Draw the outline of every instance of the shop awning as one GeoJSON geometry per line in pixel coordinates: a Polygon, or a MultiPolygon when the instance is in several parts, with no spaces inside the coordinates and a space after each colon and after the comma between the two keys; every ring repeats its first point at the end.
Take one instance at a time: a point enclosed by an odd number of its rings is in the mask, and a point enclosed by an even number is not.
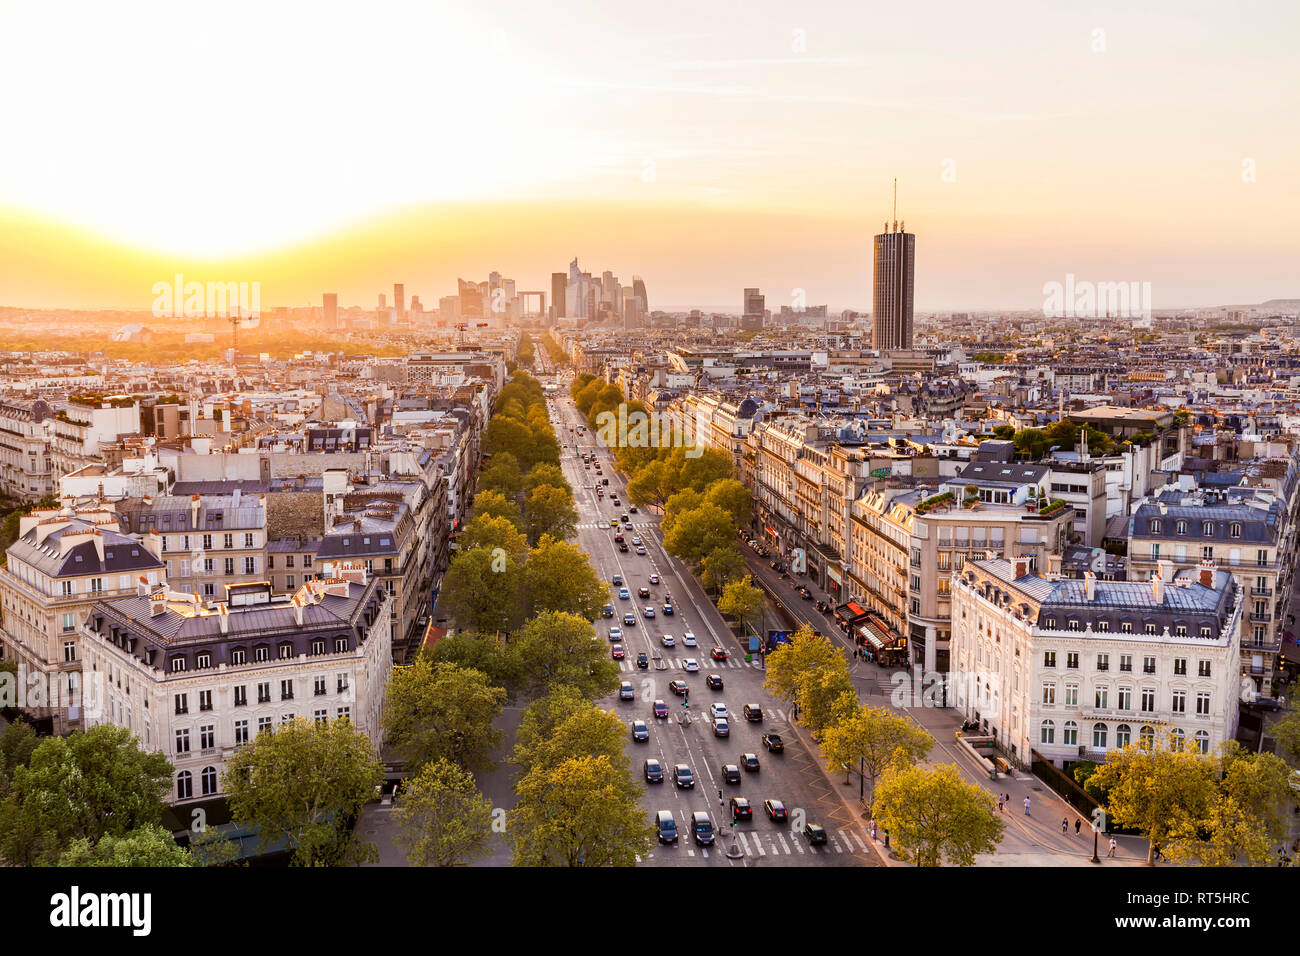
{"type": "Polygon", "coordinates": [[[851,601],[835,608],[835,614],[837,618],[850,624],[858,624],[863,619],[868,616],[869,612],[856,602],[851,601]]]}
{"type": "Polygon", "coordinates": [[[878,651],[893,647],[901,646],[902,642],[901,638],[893,635],[885,625],[873,618],[869,618],[858,632],[878,651]]]}

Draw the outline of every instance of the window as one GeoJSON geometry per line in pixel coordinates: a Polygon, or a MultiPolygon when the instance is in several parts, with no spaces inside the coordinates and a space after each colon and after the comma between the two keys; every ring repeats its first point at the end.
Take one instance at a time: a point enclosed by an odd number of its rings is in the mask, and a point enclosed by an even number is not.
{"type": "Polygon", "coordinates": [[[1044,667],[1056,668],[1056,653],[1053,651],[1046,651],[1044,654],[1044,667]]]}
{"type": "Polygon", "coordinates": [[[1213,522],[1207,521],[1202,523],[1202,536],[1213,536],[1214,532],[1214,526],[1213,522]]]}
{"type": "Polygon", "coordinates": [[[1092,745],[1094,750],[1102,750],[1106,749],[1107,743],[1107,728],[1105,724],[1101,723],[1095,723],[1093,729],[1093,738],[1092,745]]]}
{"type": "Polygon", "coordinates": [[[1108,670],[1109,664],[1109,655],[1101,652],[1097,657],[1097,670],[1108,670]]]}
{"type": "Polygon", "coordinates": [[[345,673],[337,674],[337,692],[342,693],[348,690],[349,686],[349,675],[345,673]]]}
{"type": "Polygon", "coordinates": [[[1186,691],[1182,690],[1175,690],[1172,692],[1171,705],[1171,710],[1175,713],[1186,713],[1186,691]]]}
{"type": "Polygon", "coordinates": [[[204,551],[212,550],[213,546],[213,536],[210,534],[204,534],[202,537],[202,547],[204,551]]]}
{"type": "Polygon", "coordinates": [[[1074,721],[1066,721],[1063,728],[1062,739],[1062,744],[1068,746],[1077,746],[1078,734],[1078,724],[1074,721]]]}
{"type": "Polygon", "coordinates": [[[1117,689],[1117,704],[1116,709],[1123,711],[1131,710],[1132,687],[1121,687],[1117,689]]]}
{"type": "Polygon", "coordinates": [[[336,653],[345,653],[348,649],[348,637],[339,637],[335,639],[335,644],[334,649],[336,653]]]}
{"type": "Polygon", "coordinates": [[[1122,621],[1120,627],[1121,633],[1132,633],[1132,623],[1128,621],[1122,621]]]}
{"type": "Polygon", "coordinates": [[[65,580],[61,582],[61,596],[70,596],[76,594],[76,581],[65,580]]]}
{"type": "Polygon", "coordinates": [[[244,538],[244,548],[251,548],[255,547],[255,533],[245,533],[244,538]]]}
{"type": "Polygon", "coordinates": [[[196,656],[195,662],[196,664],[196,669],[206,669],[211,667],[211,654],[208,652],[199,652],[196,656]]]}
{"type": "Polygon", "coordinates": [[[224,558],[224,574],[228,576],[233,575],[235,566],[233,558],[224,558]]]}
{"type": "Polygon", "coordinates": [[[181,771],[177,776],[177,796],[179,800],[184,800],[192,798],[192,774],[188,771],[181,771]]]}
{"type": "Polygon", "coordinates": [[[288,642],[284,642],[279,645],[278,652],[279,659],[284,660],[293,659],[293,644],[288,642]]]}
{"type": "Polygon", "coordinates": [[[1185,732],[1180,728],[1175,728],[1171,734],[1171,749],[1175,752],[1180,752],[1184,750],[1185,746],[1185,732]]]}
{"type": "Polygon", "coordinates": [[[1187,658],[1175,658],[1174,662],[1173,673],[1178,676],[1186,676],[1187,670],[1187,658]]]}
{"type": "Polygon", "coordinates": [[[246,663],[246,650],[242,648],[238,648],[231,651],[231,663],[234,665],[242,665],[246,663]]]}
{"type": "Polygon", "coordinates": [[[70,641],[63,643],[64,661],[69,663],[77,661],[77,643],[70,641]]]}
{"type": "Polygon", "coordinates": [[[285,555],[285,567],[291,569],[295,567],[295,559],[294,555],[285,555]]]}
{"type": "Polygon", "coordinates": [[[1067,630],[1072,631],[1078,631],[1081,629],[1079,620],[1074,618],[1067,619],[1067,630]]]}
{"type": "Polygon", "coordinates": [[[1209,751],[1209,745],[1210,737],[1207,731],[1201,730],[1196,732],[1195,739],[1197,750],[1202,754],[1207,754],[1209,751]]]}
{"type": "Polygon", "coordinates": [[[1110,629],[1110,621],[1103,619],[1097,621],[1096,624],[1097,630],[1101,632],[1108,632],[1110,629]]]}
{"type": "Polygon", "coordinates": [[[1143,726],[1139,732],[1139,747],[1144,750],[1151,750],[1154,745],[1154,740],[1155,736],[1153,727],[1147,726],[1143,726]]]}
{"type": "Polygon", "coordinates": [[[1053,720],[1043,720],[1040,726],[1040,742],[1043,744],[1050,744],[1054,743],[1055,729],[1053,720]]]}
{"type": "Polygon", "coordinates": [[[1211,696],[1209,692],[1202,691],[1197,693],[1196,702],[1196,711],[1197,715],[1206,716],[1211,713],[1211,696]]]}
{"type": "Polygon", "coordinates": [[[1152,635],[1156,633],[1156,625],[1150,622],[1144,623],[1144,632],[1147,634],[1152,635]]]}
{"type": "Polygon", "coordinates": [[[311,653],[313,656],[324,655],[326,643],[324,639],[314,639],[311,643],[311,653]]]}
{"type": "Polygon", "coordinates": [[[234,706],[246,706],[248,702],[247,690],[246,686],[241,685],[234,688],[234,706]]]}
{"type": "Polygon", "coordinates": [[[1268,551],[1265,549],[1259,549],[1257,552],[1257,565],[1261,567],[1267,567],[1269,564],[1268,551]]]}
{"type": "Polygon", "coordinates": [[[213,709],[212,698],[212,690],[203,690],[199,692],[199,707],[200,711],[210,711],[213,709]]]}
{"type": "Polygon", "coordinates": [[[210,766],[204,768],[201,774],[201,791],[204,796],[208,796],[216,794],[217,790],[217,772],[215,767],[210,766]]]}
{"type": "Polygon", "coordinates": [[[200,748],[203,750],[209,750],[215,748],[215,728],[213,724],[200,727],[200,748]]]}
{"type": "Polygon", "coordinates": [[[293,681],[292,679],[281,680],[281,700],[292,700],[294,696],[293,681]]]}
{"type": "Polygon", "coordinates": [[[1161,545],[1158,543],[1153,543],[1151,547],[1150,559],[1154,561],[1160,559],[1161,555],[1161,545]]]}
{"type": "Polygon", "coordinates": [[[1064,688],[1064,704],[1067,706],[1078,706],[1078,702],[1079,684],[1067,683],[1064,688]]]}
{"type": "Polygon", "coordinates": [[[1095,688],[1095,705],[1096,709],[1107,709],[1108,705],[1108,688],[1105,686],[1099,686],[1095,688]]]}
{"type": "Polygon", "coordinates": [[[1176,533],[1179,535],[1187,535],[1188,526],[1186,520],[1178,520],[1176,523],[1176,533]]]}
{"type": "Polygon", "coordinates": [[[1202,546],[1202,560],[1211,561],[1214,559],[1214,550],[1213,546],[1202,546]]]}
{"type": "Polygon", "coordinates": [[[1230,538],[1240,538],[1242,534],[1242,525],[1235,523],[1230,525],[1230,538]]]}
{"type": "Polygon", "coordinates": [[[272,729],[272,718],[268,717],[258,717],[257,732],[260,735],[265,732],[270,732],[272,729]]]}
{"type": "Polygon", "coordinates": [[[1145,713],[1152,713],[1155,709],[1155,689],[1144,687],[1141,691],[1141,711],[1145,713]]]}
{"type": "Polygon", "coordinates": [[[1202,625],[1199,630],[1200,632],[1200,637],[1204,639],[1209,639],[1212,635],[1211,628],[1206,625],[1202,625]]]}
{"type": "Polygon", "coordinates": [[[1158,519],[1149,519],[1149,533],[1156,534],[1161,533],[1161,521],[1158,519]]]}
{"type": "Polygon", "coordinates": [[[104,591],[103,578],[99,577],[90,578],[89,585],[89,591],[92,593],[99,593],[104,591]]]}
{"type": "Polygon", "coordinates": [[[253,574],[257,573],[256,562],[256,558],[253,556],[246,556],[244,559],[244,574],[253,574]]]}
{"type": "Polygon", "coordinates": [[[254,648],[254,658],[256,662],[265,662],[269,660],[269,648],[265,645],[261,645],[254,648]]]}
{"type": "Polygon", "coordinates": [[[345,718],[350,720],[350,713],[351,711],[349,706],[342,706],[337,708],[337,716],[340,720],[345,718]]]}
{"type": "Polygon", "coordinates": [[[1119,669],[1122,672],[1131,672],[1132,668],[1132,655],[1125,654],[1120,656],[1119,669]]]}
{"type": "Polygon", "coordinates": [[[187,694],[180,693],[175,695],[174,700],[175,707],[174,712],[177,715],[188,714],[188,705],[187,694]]]}
{"type": "Polygon", "coordinates": [[[296,580],[294,575],[286,575],[285,582],[286,589],[296,589],[296,580]]]}
{"type": "Polygon", "coordinates": [[[75,616],[71,613],[63,613],[61,619],[63,633],[74,631],[76,628],[75,616]]]}
{"type": "Polygon", "coordinates": [[[1131,727],[1126,724],[1121,724],[1116,727],[1115,744],[1116,748],[1123,748],[1130,745],[1132,737],[1131,727]]]}
{"type": "Polygon", "coordinates": [[[258,692],[258,700],[259,704],[271,702],[270,682],[259,682],[257,686],[258,692]]]}
{"type": "Polygon", "coordinates": [[[295,718],[293,713],[283,713],[281,719],[281,725],[282,727],[293,723],[295,718]]]}
{"type": "Polygon", "coordinates": [[[1198,677],[1207,678],[1211,676],[1211,661],[1207,660],[1200,660],[1198,663],[1198,677]]]}
{"type": "Polygon", "coordinates": [[[319,696],[326,694],[326,678],[323,676],[318,676],[314,678],[314,695],[319,696]]]}
{"type": "Polygon", "coordinates": [[[175,731],[175,753],[180,754],[186,754],[190,752],[190,737],[188,729],[179,729],[175,731]]]}
{"type": "Polygon", "coordinates": [[[1156,657],[1149,656],[1144,657],[1143,672],[1147,674],[1152,674],[1156,673],[1156,657]]]}
{"type": "Polygon", "coordinates": [[[314,721],[317,726],[324,726],[328,721],[327,709],[316,709],[313,714],[314,716],[314,721]]]}
{"type": "Polygon", "coordinates": [[[174,673],[187,671],[186,660],[182,657],[174,657],[171,661],[171,671],[174,673]]]}
{"type": "Polygon", "coordinates": [[[919,592],[921,589],[921,578],[913,574],[910,579],[910,590],[919,592]]]}
{"type": "Polygon", "coordinates": [[[1067,652],[1067,668],[1076,669],[1079,667],[1079,654],[1076,652],[1067,652]]]}
{"type": "Polygon", "coordinates": [[[229,550],[234,547],[232,534],[227,533],[223,535],[223,545],[224,549],[229,550]]]}
{"type": "Polygon", "coordinates": [[[1043,690],[1042,703],[1051,705],[1055,703],[1056,690],[1056,686],[1054,682],[1045,682],[1042,686],[1043,690]]]}
{"type": "Polygon", "coordinates": [[[1174,630],[1175,636],[1185,637],[1187,633],[1186,625],[1182,624],[1176,624],[1174,630]]]}
{"type": "Polygon", "coordinates": [[[234,741],[236,746],[242,745],[248,742],[249,727],[249,723],[247,719],[243,719],[234,721],[234,741]]]}

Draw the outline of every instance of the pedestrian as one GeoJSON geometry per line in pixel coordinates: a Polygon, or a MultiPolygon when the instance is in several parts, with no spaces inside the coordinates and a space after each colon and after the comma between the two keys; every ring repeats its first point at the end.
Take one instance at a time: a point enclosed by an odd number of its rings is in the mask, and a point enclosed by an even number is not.
{"type": "Polygon", "coordinates": [[[871,835],[874,842],[878,839],[878,830],[877,823],[873,818],[871,825],[871,835]]]}
{"type": "Polygon", "coordinates": [[[1113,836],[1109,842],[1109,847],[1107,855],[1108,858],[1114,857],[1117,847],[1117,841],[1113,836]]]}
{"type": "Polygon", "coordinates": [[[1031,800],[1027,795],[1024,800],[1024,815],[1030,815],[1030,810],[1031,800]]]}
{"type": "Polygon", "coordinates": [[[1075,831],[1076,835],[1080,835],[1081,829],[1081,820],[1076,820],[1075,827],[1075,831]]]}
{"type": "Polygon", "coordinates": [[[1163,859],[1160,846],[1157,842],[1152,848],[1152,858],[1153,862],[1159,861],[1163,859]]]}
{"type": "Polygon", "coordinates": [[[1062,833],[1067,835],[1068,831],[1068,819],[1063,817],[1062,826],[1062,833]]]}
{"type": "Polygon", "coordinates": [[[1004,801],[1002,795],[999,795],[997,801],[997,808],[1000,813],[1003,812],[1004,801]]]}

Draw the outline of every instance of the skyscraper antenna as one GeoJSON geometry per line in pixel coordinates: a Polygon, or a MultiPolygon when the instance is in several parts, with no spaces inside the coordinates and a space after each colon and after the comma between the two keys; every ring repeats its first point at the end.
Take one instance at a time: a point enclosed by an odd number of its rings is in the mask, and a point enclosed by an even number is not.
{"type": "Polygon", "coordinates": [[[892,219],[893,223],[893,231],[897,233],[897,181],[896,177],[893,181],[893,215],[892,219]]]}

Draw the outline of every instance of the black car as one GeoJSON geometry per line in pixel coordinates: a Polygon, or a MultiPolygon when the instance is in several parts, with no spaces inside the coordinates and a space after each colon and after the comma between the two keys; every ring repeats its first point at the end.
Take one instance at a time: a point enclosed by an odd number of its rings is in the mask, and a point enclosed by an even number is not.
{"type": "Polygon", "coordinates": [[[757,704],[745,704],[743,708],[743,713],[747,721],[756,722],[761,722],[763,718],[761,707],[757,704]]]}
{"type": "Polygon", "coordinates": [[[648,669],[648,657],[646,653],[642,652],[637,654],[636,663],[637,668],[648,669]]]}
{"type": "Polygon", "coordinates": [[[741,765],[746,771],[755,772],[759,771],[759,761],[757,755],[753,753],[745,753],[741,755],[740,761],[741,765]]]}
{"type": "Polygon", "coordinates": [[[767,799],[764,803],[764,808],[768,818],[774,822],[788,822],[788,813],[781,800],[767,799]]]}
{"type": "Polygon", "coordinates": [[[768,733],[762,735],[762,742],[769,752],[779,753],[783,752],[784,746],[783,741],[780,735],[776,733],[768,733]]]}
{"type": "Polygon", "coordinates": [[[675,680],[669,683],[670,689],[674,695],[683,696],[687,692],[688,686],[684,680],[675,680]]]}
{"type": "Polygon", "coordinates": [[[725,784],[739,784],[741,780],[741,774],[738,766],[734,764],[727,764],[722,767],[722,774],[725,784]]]}
{"type": "Polygon", "coordinates": [[[827,843],[827,835],[825,830],[820,824],[812,823],[807,823],[804,828],[804,834],[812,845],[823,845],[827,843]]]}
{"type": "Polygon", "coordinates": [[[629,548],[626,543],[618,543],[618,549],[620,553],[629,553],[629,548]]]}
{"type": "Polygon", "coordinates": [[[637,507],[632,505],[629,509],[630,513],[637,513],[638,511],[637,507]]]}
{"type": "Polygon", "coordinates": [[[714,674],[709,674],[706,679],[706,684],[710,689],[717,690],[722,690],[724,685],[722,677],[714,674]]]}
{"type": "Polygon", "coordinates": [[[602,609],[602,616],[606,618],[612,618],[614,615],[614,610],[611,604],[605,604],[602,609]]]}
{"type": "Polygon", "coordinates": [[[682,764],[677,764],[674,768],[674,776],[676,784],[678,788],[694,788],[695,784],[695,779],[689,766],[682,764]]]}
{"type": "Polygon", "coordinates": [[[641,598],[650,598],[650,588],[643,586],[638,589],[638,596],[641,598]]]}
{"type": "Polygon", "coordinates": [[[730,807],[733,820],[752,820],[752,808],[746,797],[738,796],[730,799],[730,807]]]}

